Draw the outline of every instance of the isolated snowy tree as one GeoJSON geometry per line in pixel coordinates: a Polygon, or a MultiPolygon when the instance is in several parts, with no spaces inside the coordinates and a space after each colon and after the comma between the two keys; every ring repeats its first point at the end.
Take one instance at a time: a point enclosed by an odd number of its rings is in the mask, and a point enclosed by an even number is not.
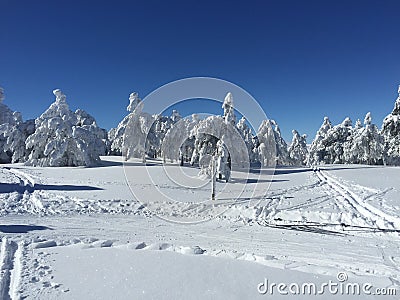
{"type": "Polygon", "coordinates": [[[307,163],[308,157],[308,151],[307,147],[306,138],[308,136],[304,135],[300,136],[300,134],[295,130],[292,131],[293,137],[292,142],[288,150],[289,152],[289,156],[291,160],[292,164],[299,166],[305,165],[307,163]]]}
{"type": "Polygon", "coordinates": [[[318,164],[323,161],[326,154],[325,153],[325,147],[322,143],[322,142],[326,137],[328,132],[332,127],[332,125],[328,117],[324,117],[324,119],[323,123],[318,131],[311,145],[309,153],[308,165],[311,165],[318,164]]]}
{"type": "Polygon", "coordinates": [[[345,163],[356,164],[362,164],[379,165],[383,164],[384,160],[384,137],[380,134],[376,125],[372,124],[372,119],[370,111],[366,116],[364,120],[365,127],[360,128],[357,124],[357,128],[353,130],[351,136],[347,140],[344,147],[344,157],[345,163]]]}
{"type": "Polygon", "coordinates": [[[400,165],[400,85],[398,91],[399,96],[396,100],[394,108],[391,114],[385,117],[381,131],[381,133],[384,137],[385,141],[385,150],[386,160],[387,164],[394,165],[400,165]]]}
{"type": "Polygon", "coordinates": [[[58,88],[52,92],[56,97],[55,102],[39,117],[35,121],[36,128],[34,133],[27,138],[26,143],[26,149],[30,149],[30,153],[26,162],[27,165],[42,166],[54,166],[58,167],[65,166],[88,166],[96,164],[99,160],[99,151],[98,146],[103,144],[102,140],[96,135],[98,128],[96,124],[86,125],[79,124],[77,114],[71,111],[66,101],[66,97],[58,88]]]}

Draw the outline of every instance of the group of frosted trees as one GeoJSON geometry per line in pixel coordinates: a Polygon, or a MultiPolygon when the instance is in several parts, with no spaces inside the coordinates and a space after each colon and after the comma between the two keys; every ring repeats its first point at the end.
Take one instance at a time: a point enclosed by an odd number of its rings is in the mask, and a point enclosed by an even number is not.
{"type": "Polygon", "coordinates": [[[123,155],[126,159],[139,158],[144,161],[149,158],[158,158],[166,162],[177,162],[200,166],[205,172],[209,172],[209,166],[212,159],[217,159],[217,171],[220,177],[229,178],[228,172],[233,168],[245,168],[253,164],[268,166],[280,165],[293,166],[324,164],[377,164],[400,165],[400,88],[393,112],[384,119],[382,129],[378,128],[372,121],[371,113],[367,113],[362,123],[359,119],[354,126],[349,118],[334,127],[326,116],[311,145],[307,146],[306,137],[293,130],[293,141],[288,145],[283,138],[277,122],[273,120],[264,120],[255,133],[244,117],[237,120],[232,93],[227,93],[222,105],[221,115],[212,116],[202,119],[196,114],[183,118],[175,109],[170,116],[150,115],[144,111],[144,104],[137,93],[130,94],[127,110],[128,114],[117,126],[108,132],[98,126],[94,118],[83,110],[71,111],[66,101],[66,96],[58,89],[54,90],[55,100],[43,114],[34,120],[23,121],[20,113],[11,111],[4,103],[4,91],[0,87],[0,163],[23,162],[28,165],[41,166],[87,166],[96,165],[102,155],[123,155]]]}
{"type": "Polygon", "coordinates": [[[359,119],[353,128],[350,118],[346,118],[340,125],[333,126],[326,116],[323,123],[310,147],[308,162],[309,165],[320,164],[359,164],[382,165],[400,165],[400,87],[398,89],[399,96],[396,100],[392,113],[385,117],[381,130],[372,121],[371,112],[366,114],[363,124],[359,119]]]}
{"type": "Polygon", "coordinates": [[[54,90],[55,100],[45,112],[36,119],[23,122],[20,113],[11,111],[7,106],[2,103],[4,99],[4,94],[3,89],[0,89],[0,123],[0,154],[2,163],[13,162],[23,162],[28,165],[37,166],[87,166],[96,165],[100,160],[99,156],[107,153],[107,131],[98,127],[94,118],[86,112],[78,109],[74,112],[70,110],[66,101],[66,96],[58,89],[54,90]]]}

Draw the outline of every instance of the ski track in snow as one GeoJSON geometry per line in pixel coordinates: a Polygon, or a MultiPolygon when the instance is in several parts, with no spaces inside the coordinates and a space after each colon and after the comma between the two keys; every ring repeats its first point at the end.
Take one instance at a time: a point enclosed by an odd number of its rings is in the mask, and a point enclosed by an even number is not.
{"type": "Polygon", "coordinates": [[[339,194],[339,196],[336,196],[336,200],[340,203],[345,207],[349,207],[356,211],[367,224],[372,224],[376,226],[380,229],[386,229],[390,230],[395,229],[400,229],[400,219],[394,216],[390,215],[367,203],[366,201],[350,190],[350,188],[340,183],[335,179],[325,173],[327,172],[321,171],[318,167],[313,171],[322,183],[327,185],[331,189],[339,194]]]}
{"type": "Polygon", "coordinates": [[[11,299],[18,299],[18,297],[15,297],[17,291],[19,271],[20,263],[15,261],[20,258],[20,256],[16,257],[16,253],[18,249],[18,245],[15,241],[11,241],[6,238],[3,238],[1,243],[0,264],[0,299],[6,300],[11,299]]]}
{"type": "Polygon", "coordinates": [[[7,170],[13,174],[19,179],[21,184],[25,186],[29,186],[33,188],[35,184],[35,181],[32,176],[26,173],[21,171],[14,168],[13,168],[5,167],[7,168],[2,168],[7,170]]]}

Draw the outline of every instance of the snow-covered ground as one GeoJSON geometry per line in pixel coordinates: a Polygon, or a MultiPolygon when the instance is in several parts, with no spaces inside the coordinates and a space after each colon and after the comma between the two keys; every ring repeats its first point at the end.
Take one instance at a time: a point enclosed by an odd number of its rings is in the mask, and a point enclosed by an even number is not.
{"type": "Polygon", "coordinates": [[[263,299],[291,298],[342,299],[397,299],[400,295],[400,205],[398,196],[400,168],[345,165],[324,166],[316,169],[300,168],[282,168],[232,172],[231,183],[217,182],[217,200],[210,201],[210,184],[207,179],[197,177],[198,169],[151,161],[145,166],[139,161],[130,161],[124,165],[120,157],[102,157],[102,166],[93,168],[76,167],[52,168],[28,167],[20,164],[2,165],[0,172],[1,249],[0,254],[0,299],[263,299]],[[324,291],[323,295],[309,296],[307,288],[314,284],[318,292],[324,291]],[[355,286],[361,287],[360,295],[356,297],[345,290],[355,286]],[[336,294],[327,290],[330,283],[339,288],[336,294]],[[398,295],[365,295],[379,293],[380,291],[398,295]],[[281,295],[277,287],[281,283],[281,291],[290,295],[281,295]]]}

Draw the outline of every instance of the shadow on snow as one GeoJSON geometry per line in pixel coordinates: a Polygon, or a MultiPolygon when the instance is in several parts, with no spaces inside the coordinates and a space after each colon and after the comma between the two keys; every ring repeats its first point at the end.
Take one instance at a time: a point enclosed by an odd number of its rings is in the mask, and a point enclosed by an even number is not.
{"type": "Polygon", "coordinates": [[[102,188],[90,186],[70,185],[51,185],[35,184],[33,187],[28,185],[22,185],[15,183],[0,183],[0,193],[10,193],[15,192],[24,193],[25,191],[32,192],[36,190],[47,190],[70,191],[84,191],[103,190],[102,188]]]}
{"type": "Polygon", "coordinates": [[[5,233],[27,233],[31,231],[46,230],[52,230],[54,229],[45,226],[29,225],[0,225],[0,232],[5,233]]]}

